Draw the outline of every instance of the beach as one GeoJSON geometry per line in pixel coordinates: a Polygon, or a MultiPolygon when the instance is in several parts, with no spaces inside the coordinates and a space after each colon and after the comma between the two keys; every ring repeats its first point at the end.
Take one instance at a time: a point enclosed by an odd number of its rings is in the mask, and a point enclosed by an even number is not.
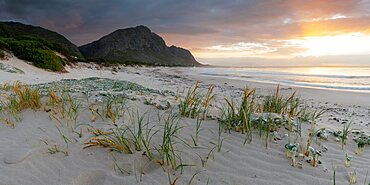
{"type": "MultiPolygon", "coordinates": [[[[335,184],[350,184],[350,173],[356,172],[358,184],[369,183],[370,151],[369,145],[365,146],[362,156],[357,155],[357,143],[352,139],[361,134],[370,135],[370,94],[366,92],[357,92],[292,86],[281,84],[279,91],[283,97],[289,97],[294,91],[300,99],[300,107],[307,107],[313,110],[325,110],[324,114],[316,120],[315,129],[323,128],[333,132],[343,129],[344,125],[351,123],[351,131],[348,136],[346,144],[342,150],[340,141],[332,135],[322,138],[314,136],[312,140],[312,147],[320,151],[319,163],[315,168],[303,158],[299,167],[291,165],[291,157],[287,157],[285,146],[290,138],[287,129],[280,128],[274,138],[269,138],[267,147],[264,138],[254,129],[252,141],[246,143],[245,135],[233,129],[219,131],[220,109],[226,104],[225,99],[239,101],[243,96],[244,87],[255,88],[256,101],[261,101],[276,90],[278,84],[256,82],[252,82],[247,79],[232,79],[219,76],[207,76],[194,73],[195,68],[177,67],[128,67],[124,66],[104,67],[94,64],[80,63],[65,67],[68,72],[60,73],[48,72],[28,64],[14,57],[0,63],[23,71],[10,72],[0,71],[0,84],[19,82],[23,84],[35,85],[48,83],[51,88],[53,82],[70,79],[76,80],[64,82],[75,88],[72,97],[81,101],[81,108],[75,121],[76,125],[72,130],[67,126],[67,119],[63,119],[48,106],[44,105],[37,111],[29,109],[22,111],[21,119],[14,123],[14,128],[1,122],[0,134],[2,138],[0,142],[0,184],[9,185],[22,184],[73,184],[77,185],[102,184],[226,184],[234,185],[245,184],[312,184],[319,185],[333,184],[335,171],[335,184]],[[210,103],[209,118],[201,122],[197,145],[194,141],[198,119],[186,117],[175,118],[179,129],[175,138],[181,138],[174,143],[179,159],[174,169],[160,161],[160,147],[163,124],[170,113],[176,110],[188,91],[198,80],[200,92],[206,93],[213,83],[214,101],[210,103]],[[127,154],[97,146],[91,146],[95,128],[107,131],[113,127],[112,122],[119,125],[128,123],[134,128],[135,115],[145,115],[144,120],[148,120],[149,127],[158,129],[159,136],[153,136],[154,158],[148,158],[148,152],[144,149],[127,154]],[[100,98],[108,97],[112,94],[123,95],[126,104],[122,109],[126,110],[125,116],[118,116],[116,120],[108,119],[98,116],[92,122],[92,114],[101,109],[99,104],[100,98]],[[91,104],[86,105],[83,102],[87,88],[80,84],[88,84],[91,104]],[[124,81],[128,88],[114,90],[120,81],[124,81]],[[351,167],[345,167],[346,155],[350,157],[351,167]],[[100,87],[99,82],[109,84],[105,87],[100,87]]],[[[302,137],[305,143],[312,124],[302,122],[302,137]]],[[[49,94],[40,99],[44,103],[49,101],[49,94]]]]}

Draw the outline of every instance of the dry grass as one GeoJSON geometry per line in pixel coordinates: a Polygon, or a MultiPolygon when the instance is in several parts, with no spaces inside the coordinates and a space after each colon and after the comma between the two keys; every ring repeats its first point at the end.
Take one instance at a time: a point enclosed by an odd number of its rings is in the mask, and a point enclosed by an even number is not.
{"type": "Polygon", "coordinates": [[[29,109],[36,111],[40,109],[41,105],[41,94],[39,90],[32,88],[28,85],[23,85],[19,81],[13,84],[4,84],[1,88],[7,93],[2,94],[0,98],[1,102],[1,108],[4,115],[0,115],[1,119],[0,120],[4,120],[7,125],[11,125],[14,129],[14,121],[20,121],[22,117],[21,114],[24,110],[29,109]]]}
{"type": "Polygon", "coordinates": [[[127,129],[117,127],[108,131],[98,130],[94,129],[93,133],[97,135],[89,139],[89,141],[85,142],[85,148],[96,146],[102,147],[104,148],[108,148],[114,151],[122,152],[128,154],[132,154],[133,152],[132,145],[129,138],[127,134],[127,129]]]}
{"type": "Polygon", "coordinates": [[[212,85],[209,85],[206,93],[205,94],[201,92],[200,87],[200,83],[197,81],[193,86],[188,89],[187,94],[184,98],[180,98],[179,111],[181,116],[193,118],[195,118],[201,115],[201,119],[206,120],[208,116],[209,107],[214,99],[214,95],[213,91],[215,86],[211,84],[212,85]]]}

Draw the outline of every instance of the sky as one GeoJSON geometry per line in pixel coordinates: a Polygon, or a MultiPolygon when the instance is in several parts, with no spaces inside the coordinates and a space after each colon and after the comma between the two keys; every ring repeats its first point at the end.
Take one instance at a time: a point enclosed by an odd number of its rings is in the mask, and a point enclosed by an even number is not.
{"type": "Polygon", "coordinates": [[[0,20],[4,21],[11,20],[39,26],[59,32],[77,45],[81,45],[94,41],[115,30],[140,25],[146,25],[154,32],[163,37],[168,45],[174,45],[189,49],[200,62],[212,64],[229,65],[308,65],[312,63],[323,65],[370,65],[370,0],[205,0],[199,1],[177,0],[47,0],[0,0],[0,20]]]}

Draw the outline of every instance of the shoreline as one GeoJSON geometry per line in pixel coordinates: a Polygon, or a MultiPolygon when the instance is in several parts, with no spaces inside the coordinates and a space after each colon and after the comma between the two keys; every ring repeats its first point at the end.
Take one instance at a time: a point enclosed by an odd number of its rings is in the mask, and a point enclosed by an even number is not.
{"type": "MultiPolygon", "coordinates": [[[[308,87],[284,85],[279,85],[283,88],[290,88],[297,91],[297,93],[302,95],[308,98],[317,98],[323,101],[327,101],[340,103],[348,105],[359,104],[362,106],[370,106],[370,93],[345,90],[325,89],[318,88],[312,87],[308,87]],[[349,97],[353,98],[355,99],[345,100],[349,97]]],[[[260,82],[248,81],[246,78],[245,80],[239,79],[232,79],[223,77],[213,76],[196,75],[190,74],[191,75],[184,73],[194,80],[199,79],[206,80],[215,83],[222,84],[222,82],[227,82],[227,83],[241,88],[244,86],[240,86],[244,83],[252,87],[257,88],[262,88],[260,89],[266,88],[272,90],[274,90],[278,84],[260,82]],[[219,83],[219,79],[222,79],[223,81],[219,83]]]]}

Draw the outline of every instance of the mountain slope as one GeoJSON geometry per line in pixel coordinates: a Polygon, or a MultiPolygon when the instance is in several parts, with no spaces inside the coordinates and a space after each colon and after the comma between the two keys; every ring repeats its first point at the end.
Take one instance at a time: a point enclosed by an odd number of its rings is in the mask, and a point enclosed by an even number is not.
{"type": "Polygon", "coordinates": [[[112,63],[119,63],[134,64],[132,63],[155,65],[182,66],[199,66],[199,64],[188,50],[174,46],[168,47],[163,39],[148,28],[144,26],[136,26],[138,27],[117,30],[105,36],[100,39],[89,44],[84,45],[79,48],[84,57],[97,61],[112,63]]]}
{"type": "Polygon", "coordinates": [[[30,25],[26,25],[21,23],[15,22],[0,22],[0,37],[17,38],[17,37],[28,36],[40,38],[53,43],[56,44],[60,45],[65,53],[62,53],[68,56],[72,56],[76,57],[81,58],[83,57],[79,50],[77,46],[72,43],[67,39],[63,36],[57,33],[43,28],[30,25]]]}

